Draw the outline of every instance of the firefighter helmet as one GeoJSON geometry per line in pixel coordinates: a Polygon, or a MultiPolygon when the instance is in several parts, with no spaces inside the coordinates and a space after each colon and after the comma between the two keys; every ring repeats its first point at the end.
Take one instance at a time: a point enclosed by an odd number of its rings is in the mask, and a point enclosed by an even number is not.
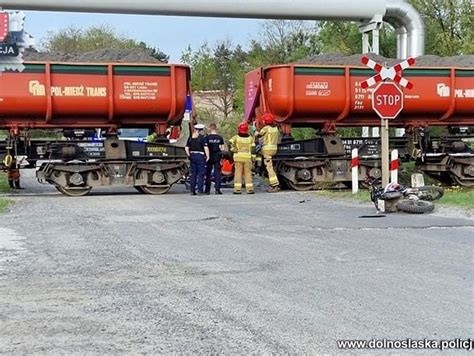
{"type": "Polygon", "coordinates": [[[274,115],[268,112],[262,115],[262,119],[265,125],[273,125],[275,120],[274,115]]]}
{"type": "Polygon", "coordinates": [[[241,134],[248,134],[249,129],[248,124],[244,122],[245,123],[240,123],[238,127],[238,133],[241,134]]]}

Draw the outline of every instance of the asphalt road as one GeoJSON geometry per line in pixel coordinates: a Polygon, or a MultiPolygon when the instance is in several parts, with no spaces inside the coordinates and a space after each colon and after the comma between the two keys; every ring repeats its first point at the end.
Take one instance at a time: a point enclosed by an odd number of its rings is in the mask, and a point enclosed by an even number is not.
{"type": "Polygon", "coordinates": [[[420,216],[397,214],[381,218],[359,218],[375,211],[370,205],[335,202],[311,192],[232,196],[227,189],[224,196],[190,197],[180,185],[164,196],[141,195],[130,189],[117,188],[97,191],[84,198],[65,198],[49,186],[39,186],[30,176],[24,181],[25,191],[17,195],[10,211],[0,216],[0,353],[91,353],[98,354],[187,352],[239,354],[246,353],[336,353],[338,339],[451,339],[473,337],[474,321],[473,257],[474,219],[448,218],[436,214],[420,216]]]}

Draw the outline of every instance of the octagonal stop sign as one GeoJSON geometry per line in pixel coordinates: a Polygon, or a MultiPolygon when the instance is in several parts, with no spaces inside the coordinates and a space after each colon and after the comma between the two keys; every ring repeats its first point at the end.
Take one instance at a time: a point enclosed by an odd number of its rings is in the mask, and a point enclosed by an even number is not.
{"type": "Polygon", "coordinates": [[[392,82],[381,82],[377,87],[372,94],[372,107],[375,112],[383,119],[393,119],[397,117],[403,109],[404,103],[404,95],[402,91],[398,86],[398,85],[392,82]]]}

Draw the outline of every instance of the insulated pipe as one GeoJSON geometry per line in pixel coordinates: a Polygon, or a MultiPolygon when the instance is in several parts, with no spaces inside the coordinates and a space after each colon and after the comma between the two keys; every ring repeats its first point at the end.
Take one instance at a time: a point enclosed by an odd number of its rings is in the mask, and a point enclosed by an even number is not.
{"type": "MultiPolygon", "coordinates": [[[[142,14],[157,15],[198,16],[241,18],[295,19],[306,20],[349,20],[363,22],[369,22],[378,16],[385,15],[384,19],[390,23],[394,22],[406,28],[407,34],[407,55],[415,57],[424,54],[424,26],[420,15],[413,7],[404,0],[365,0],[361,1],[349,0],[209,0],[48,0],[0,0],[0,8],[20,10],[47,11],[68,11],[106,13],[142,14]]],[[[402,35],[399,42],[401,47],[404,41],[402,35]]],[[[400,55],[404,52],[400,48],[400,55]]],[[[395,29],[400,28],[395,24],[395,29]]]]}
{"type": "Polygon", "coordinates": [[[402,59],[406,59],[408,56],[408,32],[406,28],[401,24],[396,22],[396,20],[394,20],[390,22],[393,27],[394,27],[396,31],[397,49],[397,58],[402,59]]]}
{"type": "Polygon", "coordinates": [[[407,59],[408,57],[408,38],[407,31],[405,27],[400,27],[397,31],[397,39],[398,37],[400,43],[399,47],[400,49],[397,58],[403,59],[407,59]]]}
{"type": "Polygon", "coordinates": [[[384,19],[390,23],[394,22],[394,26],[397,30],[401,27],[405,27],[407,31],[407,44],[406,46],[407,50],[406,57],[417,57],[424,54],[425,38],[424,24],[420,14],[416,10],[415,8],[404,0],[386,0],[386,11],[384,19]]]}
{"type": "Polygon", "coordinates": [[[357,21],[371,19],[375,14],[385,14],[385,2],[380,0],[349,1],[345,0],[222,0],[0,0],[0,6],[6,9],[52,11],[74,11],[81,12],[116,13],[186,16],[198,16],[244,18],[295,19],[308,20],[353,20],[357,21]]]}

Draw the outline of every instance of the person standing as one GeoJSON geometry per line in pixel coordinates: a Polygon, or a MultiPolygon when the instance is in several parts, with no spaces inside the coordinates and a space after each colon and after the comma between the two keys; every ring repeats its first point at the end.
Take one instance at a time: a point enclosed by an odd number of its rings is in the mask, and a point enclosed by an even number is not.
{"type": "Polygon", "coordinates": [[[222,193],[220,189],[221,185],[221,165],[222,153],[224,150],[224,138],[217,133],[217,125],[213,123],[209,127],[210,132],[206,137],[210,155],[209,159],[207,163],[206,176],[206,181],[205,192],[208,196],[210,193],[211,186],[211,182],[212,170],[214,175],[215,195],[221,195],[222,193]]]}
{"type": "Polygon", "coordinates": [[[241,194],[242,184],[242,177],[244,177],[247,194],[254,194],[254,187],[252,179],[252,150],[255,145],[254,139],[248,133],[249,129],[247,123],[241,123],[238,127],[238,134],[230,139],[231,147],[231,151],[235,153],[233,157],[235,169],[234,184],[234,194],[241,194]]]}
{"type": "Polygon", "coordinates": [[[269,187],[268,192],[275,192],[279,191],[279,182],[273,166],[273,156],[275,156],[277,152],[279,137],[279,131],[275,124],[274,116],[270,113],[264,113],[262,116],[265,125],[256,135],[257,138],[262,138],[263,140],[262,148],[261,150],[264,160],[265,167],[267,171],[269,179],[269,187]]]}
{"type": "Polygon", "coordinates": [[[7,173],[7,178],[9,185],[11,189],[19,190],[23,190],[25,188],[22,188],[20,184],[20,180],[21,176],[19,166],[18,166],[16,158],[12,158],[12,156],[6,156],[3,162],[5,169],[4,169],[7,173]]]}
{"type": "Polygon", "coordinates": [[[191,195],[200,195],[204,194],[204,179],[206,168],[206,163],[209,158],[209,150],[206,139],[203,135],[205,126],[201,124],[196,124],[194,128],[192,136],[189,138],[185,148],[186,153],[190,160],[191,170],[190,185],[191,195]],[[197,194],[196,191],[196,186],[197,188],[197,194]]]}

